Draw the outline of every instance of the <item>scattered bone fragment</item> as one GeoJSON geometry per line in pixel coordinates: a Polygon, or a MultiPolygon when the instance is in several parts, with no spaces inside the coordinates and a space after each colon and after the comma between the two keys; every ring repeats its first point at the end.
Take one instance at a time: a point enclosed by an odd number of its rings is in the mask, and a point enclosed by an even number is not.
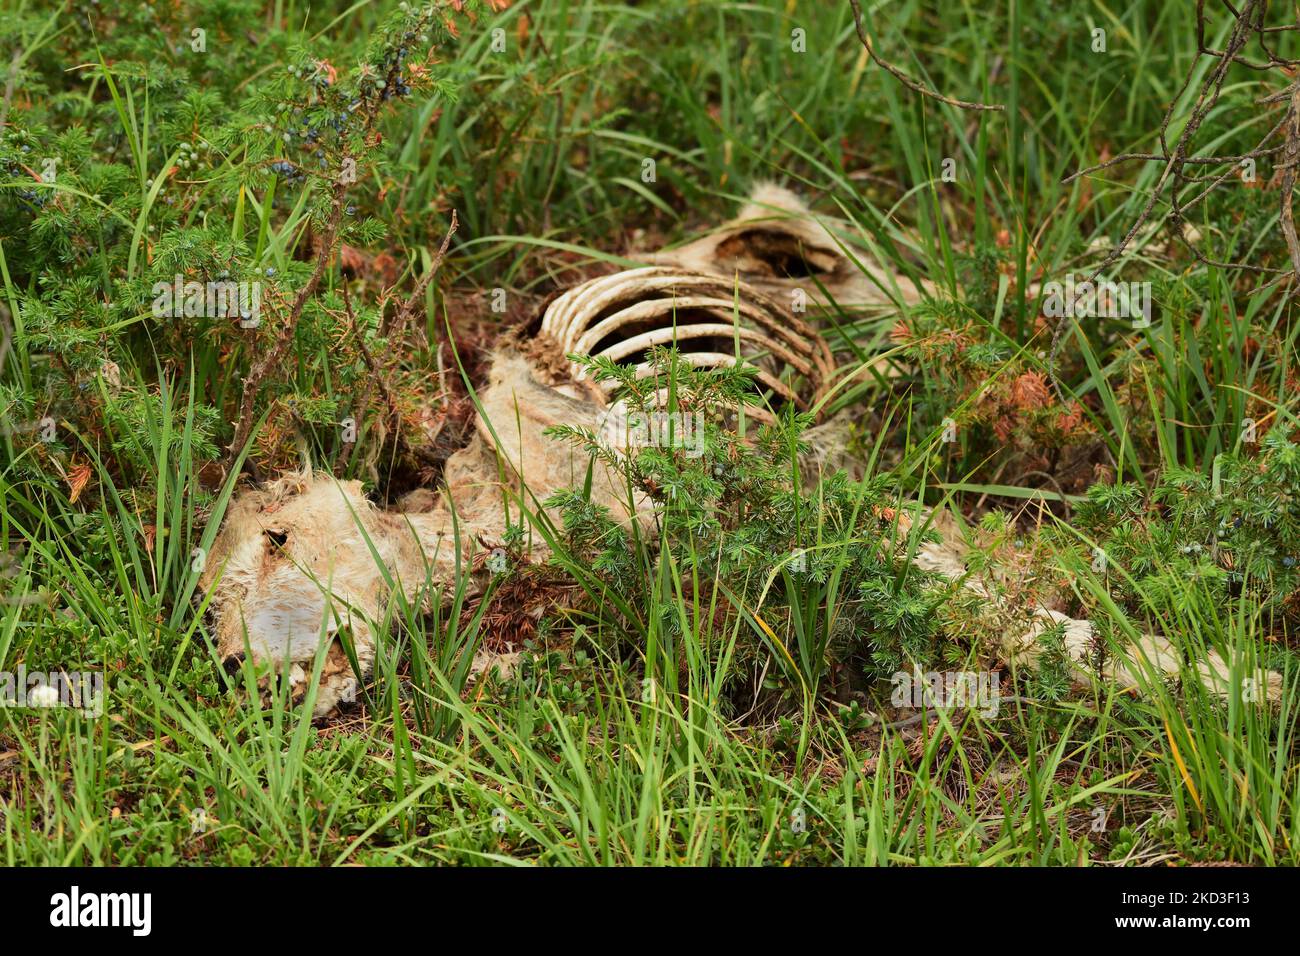
{"type": "MultiPolygon", "coordinates": [[[[1007,660],[1032,665],[1047,649],[1039,638],[1050,628],[1061,626],[1064,650],[1076,681],[1086,684],[1099,678],[1127,690],[1140,691],[1158,681],[1179,679],[1185,669],[1181,652],[1167,639],[1156,635],[1144,635],[1124,648],[1122,653],[1100,653],[1092,624],[1085,620],[1075,619],[1052,609],[1034,606],[1017,615],[1019,624],[1004,634],[1001,650],[1007,660]]],[[[944,540],[939,543],[926,543],[918,548],[915,565],[954,581],[994,602],[1000,599],[975,576],[968,573],[962,558],[966,547],[952,523],[935,522],[944,540]]],[[[1190,663],[1193,671],[1206,688],[1225,698],[1232,693],[1232,669],[1217,651],[1210,650],[1206,659],[1190,663]]],[[[1276,672],[1259,669],[1250,675],[1241,671],[1241,680],[1251,679],[1262,692],[1259,697],[1274,701],[1280,699],[1283,679],[1276,672]]]]}

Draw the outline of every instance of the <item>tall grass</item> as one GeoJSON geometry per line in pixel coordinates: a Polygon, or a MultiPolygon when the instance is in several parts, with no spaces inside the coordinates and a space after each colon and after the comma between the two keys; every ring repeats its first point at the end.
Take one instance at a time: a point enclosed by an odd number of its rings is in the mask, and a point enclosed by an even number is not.
{"type": "MultiPolygon", "coordinates": [[[[230,408],[241,392],[237,359],[206,340],[171,355],[141,315],[131,328],[137,364],[122,370],[123,387],[150,393],[152,416],[58,439],[71,457],[90,466],[93,493],[77,501],[65,474],[29,475],[40,447],[1,435],[0,529],[18,557],[0,611],[0,664],[104,670],[110,700],[102,717],[0,708],[0,815],[6,864],[274,863],[285,864],[1091,865],[1221,860],[1297,864],[1295,669],[1273,707],[1152,680],[1140,700],[1100,684],[1056,699],[1031,697],[1035,674],[1021,673],[995,715],[935,710],[910,727],[889,727],[832,694],[828,650],[852,590],[839,571],[809,582],[778,566],[771,579],[793,606],[783,624],[636,538],[637,592],[612,593],[527,494],[513,503],[578,590],[541,625],[512,676],[469,676],[494,594],[471,600],[464,576],[426,610],[419,594],[399,594],[383,621],[375,671],[357,712],[320,726],[282,685],[262,694],[249,673],[226,677],[212,647],[194,558],[209,549],[245,458],[215,491],[199,478],[217,452],[203,445],[202,407],[230,408]],[[784,710],[731,694],[779,677],[799,691],[784,710]]],[[[454,206],[464,227],[447,272],[457,285],[541,296],[595,262],[619,262],[636,245],[680,240],[728,213],[756,180],[779,179],[811,195],[851,255],[934,286],[1002,354],[983,383],[959,396],[944,362],[912,362],[889,338],[908,306],[821,317],[845,368],[832,411],[857,410],[865,424],[854,445],[863,474],[891,471],[898,494],[961,512],[1049,502],[1066,524],[1072,495],[999,471],[1006,460],[965,435],[951,449],[935,440],[941,422],[1024,368],[1043,372],[1048,338],[1034,288],[1046,278],[1086,270],[1137,215],[1159,174],[1153,166],[1061,186],[1064,176],[1108,151],[1145,150],[1196,51],[1194,10],[1182,4],[891,4],[870,11],[879,49],[914,76],[954,97],[1005,102],[1006,115],[973,117],[916,97],[868,62],[844,3],[525,0],[484,16],[456,52],[457,101],[420,103],[382,130],[393,160],[380,206],[404,274],[426,269],[442,233],[437,212],[454,206]],[[973,307],[969,254],[983,248],[1000,256],[985,308],[973,307]],[[866,370],[884,352],[907,368],[898,380],[866,370]],[[1108,31],[1109,54],[1088,51],[1093,26],[1108,31]],[[505,54],[492,50],[493,27],[510,37],[505,54]],[[793,30],[806,30],[807,53],[793,50],[793,30]]],[[[1211,470],[1216,455],[1240,449],[1241,421],[1262,404],[1287,421],[1296,345],[1290,302],[1225,270],[1195,267],[1199,298],[1174,300],[1185,265],[1145,238],[1123,267],[1168,289],[1157,325],[1141,332],[1100,324],[1070,333],[1064,376],[1117,477],[1145,484],[1163,467],[1211,470]]],[[[1094,574],[1061,554],[1076,589],[1120,638],[1158,626],[1193,660],[1213,647],[1244,668],[1287,660],[1246,600],[1217,608],[1189,581],[1178,612],[1135,621],[1094,574]]],[[[250,157],[227,152],[193,215],[280,272],[308,249],[307,190],[288,205],[246,183],[250,157]]],[[[160,180],[150,83],[99,60],[66,105],[85,109],[108,96],[138,189],[130,273],[141,269],[160,180]]],[[[278,40],[370,33],[387,6],[275,4],[278,40]]],[[[35,408],[31,350],[6,237],[0,237],[0,272],[15,334],[2,377],[23,395],[11,414],[35,408]]],[[[325,342],[299,348],[286,374],[340,400],[325,342]]],[[[1254,246],[1247,227],[1222,211],[1197,225],[1218,240],[1254,246]]],[[[1224,103],[1206,120],[1227,142],[1251,134],[1224,103]]],[[[812,523],[809,546],[833,555],[850,543],[844,531],[812,523]]],[[[446,304],[430,291],[426,347],[436,353],[446,304]]],[[[305,450],[319,462],[333,461],[337,448],[311,434],[305,450]]],[[[803,504],[816,516],[821,484],[810,482],[803,504]]],[[[951,665],[977,667],[968,648],[951,665]]],[[[345,281],[331,269],[323,295],[345,281]]]]}

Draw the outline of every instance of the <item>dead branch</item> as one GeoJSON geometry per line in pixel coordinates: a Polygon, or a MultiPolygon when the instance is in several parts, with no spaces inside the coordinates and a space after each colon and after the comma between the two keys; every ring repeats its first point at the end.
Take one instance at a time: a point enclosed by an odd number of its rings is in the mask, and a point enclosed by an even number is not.
{"type": "Polygon", "coordinates": [[[305,306],[316,290],[332,257],[342,218],[347,187],[342,181],[335,181],[330,214],[320,245],[312,275],[298,292],[274,344],[252,367],[244,382],[244,391],[232,441],[228,448],[222,470],[227,470],[247,442],[253,426],[255,401],[262,385],[272,370],[278,367],[293,340],[305,306]]]}
{"type": "Polygon", "coordinates": [[[15,90],[15,85],[23,55],[22,48],[17,48],[14,52],[7,75],[3,100],[0,104],[0,128],[3,128],[7,121],[7,117],[15,90]]]}
{"type": "MultiPolygon", "coordinates": [[[[1275,282],[1300,276],[1300,243],[1295,228],[1292,201],[1300,153],[1300,81],[1292,81],[1300,61],[1280,57],[1268,44],[1269,35],[1300,31],[1300,10],[1294,23],[1266,26],[1268,0],[1246,0],[1239,10],[1226,0],[1221,1],[1235,21],[1222,51],[1206,45],[1205,0],[1196,0],[1198,54],[1219,60],[1201,83],[1182,132],[1170,147],[1168,133],[1177,105],[1191,85],[1200,61],[1193,61],[1158,130],[1159,152],[1130,152],[1075,172],[1062,181],[1065,185],[1087,175],[1129,162],[1157,162],[1165,167],[1133,225],[1092,273],[1088,281],[1095,281],[1121,258],[1151,217],[1162,196],[1168,194],[1169,210],[1164,220],[1174,238],[1202,265],[1272,275],[1275,282]],[[1222,262],[1209,257],[1185,236],[1183,228],[1187,213],[1227,180],[1234,177],[1243,163],[1277,157],[1274,168],[1280,175],[1280,226],[1287,245],[1291,269],[1281,269],[1242,262],[1222,262]],[[1285,78],[1286,88],[1257,100],[1256,106],[1286,105],[1283,115],[1249,152],[1233,155],[1190,156],[1195,139],[1206,117],[1218,102],[1230,68],[1234,64],[1257,71],[1276,70],[1285,78]],[[1266,59],[1259,61],[1246,58],[1241,52],[1253,38],[1257,41],[1266,59]],[[1188,173],[1188,167],[1196,168],[1226,166],[1222,171],[1207,175],[1188,173]]],[[[1066,394],[1058,376],[1058,358],[1066,333],[1079,319],[1066,314],[1057,321],[1046,366],[1055,392],[1063,401],[1066,394]]]]}
{"type": "Polygon", "coordinates": [[[899,69],[879,56],[869,38],[864,26],[863,16],[859,0],[848,0],[853,11],[857,35],[872,61],[892,75],[907,87],[915,92],[960,109],[980,111],[1005,111],[1005,105],[976,103],[952,98],[930,89],[908,76],[899,69]]]}
{"type": "MultiPolygon", "coordinates": [[[[387,406],[387,414],[396,416],[399,412],[383,377],[392,356],[394,348],[419,306],[431,281],[440,269],[452,239],[458,228],[457,212],[453,209],[449,226],[440,246],[430,265],[411,293],[397,308],[393,322],[385,330],[387,342],[381,357],[376,361],[370,354],[358,329],[356,333],[359,346],[364,360],[370,373],[364,390],[355,406],[356,414],[362,415],[369,404],[375,388],[379,388],[387,406]]],[[[336,470],[341,472],[351,458],[353,450],[358,446],[358,442],[346,446],[338,458],[336,470]]],[[[345,288],[345,304],[355,327],[355,322],[345,288]]]]}

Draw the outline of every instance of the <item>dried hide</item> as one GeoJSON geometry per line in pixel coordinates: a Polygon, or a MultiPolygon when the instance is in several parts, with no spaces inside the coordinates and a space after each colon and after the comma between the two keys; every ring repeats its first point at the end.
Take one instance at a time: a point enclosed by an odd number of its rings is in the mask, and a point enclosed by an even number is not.
{"type": "MultiPolygon", "coordinates": [[[[407,511],[382,511],[365,499],[359,483],[310,474],[291,475],[240,496],[232,503],[208,560],[202,586],[211,589],[219,654],[231,662],[251,651],[255,660],[288,669],[291,682],[301,692],[321,644],[328,646],[314,713],[321,716],[355,695],[358,680],[336,636],[344,628],[351,636],[363,677],[374,665],[376,622],[384,621],[391,580],[409,596],[426,600],[461,576],[477,591],[474,557],[502,544],[509,524],[521,524],[520,503],[536,510],[556,490],[583,486],[591,468],[593,498],[620,520],[654,526],[654,504],[641,493],[630,498],[625,478],[571,444],[546,437],[545,430],[558,423],[601,431],[609,396],[579,366],[557,358],[577,351],[644,366],[650,347],[676,342],[687,359],[703,367],[742,361],[755,365],[765,398],[815,412],[834,374],[830,353],[822,338],[790,308],[795,289],[819,296],[813,276],[841,306],[885,303],[884,288],[906,302],[926,291],[877,267],[856,265],[791,192],[767,185],[760,188],[738,218],[701,240],[649,257],[654,265],[598,278],[567,291],[549,304],[535,343],[493,356],[488,382],[479,392],[475,437],[447,461],[441,490],[412,496],[407,511]]],[[[1053,623],[1065,623],[1066,648],[1082,679],[1095,657],[1090,625],[1044,608],[1030,608],[1002,648],[1008,659],[1031,660],[1042,650],[1035,637],[1053,623]]],[[[1162,638],[1149,637],[1102,665],[1102,675],[1126,687],[1140,687],[1150,676],[1177,676],[1179,651],[1162,638]]],[[[944,545],[922,547],[916,562],[993,598],[962,567],[960,537],[950,532],[944,545]]],[[[811,467],[840,463],[846,422],[826,421],[811,430],[811,467]]],[[[1222,692],[1230,669],[1213,654],[1198,667],[1205,683],[1222,692]]],[[[1277,674],[1260,674],[1271,698],[1281,690],[1277,674]]],[[[546,550],[534,540],[530,557],[539,561],[546,550]]]]}
{"type": "Polygon", "coordinates": [[[789,190],[773,184],[758,185],[735,219],[702,237],[677,248],[638,257],[648,263],[697,272],[709,272],[739,279],[788,307],[796,290],[800,290],[811,304],[829,306],[822,289],[844,310],[896,304],[911,305],[935,293],[933,285],[923,280],[918,283],[885,269],[867,257],[845,255],[844,246],[821,219],[815,218],[805,203],[789,190]]]}
{"type": "MultiPolygon", "coordinates": [[[[374,660],[375,622],[383,621],[392,579],[408,597],[428,601],[460,575],[470,575],[470,594],[479,590],[473,558],[502,544],[509,523],[522,524],[520,504],[536,509],[552,492],[585,483],[590,458],[570,444],[545,438],[544,430],[558,423],[596,428],[603,407],[540,383],[529,364],[519,356],[500,354],[493,359],[489,383],[478,393],[481,407],[474,439],[447,461],[444,488],[424,510],[381,511],[364,497],[360,483],[307,473],[288,476],[236,497],[213,544],[200,585],[211,589],[218,652],[228,664],[238,663],[250,651],[256,662],[288,667],[295,693],[303,690],[318,648],[329,641],[315,712],[321,716],[356,694],[356,677],[335,634],[343,628],[350,634],[362,672],[368,674],[374,660]]],[[[625,482],[599,462],[593,464],[592,497],[618,518],[653,523],[653,507],[642,495],[630,503],[625,482]]],[[[531,558],[545,557],[545,548],[534,541],[531,558]]]]}

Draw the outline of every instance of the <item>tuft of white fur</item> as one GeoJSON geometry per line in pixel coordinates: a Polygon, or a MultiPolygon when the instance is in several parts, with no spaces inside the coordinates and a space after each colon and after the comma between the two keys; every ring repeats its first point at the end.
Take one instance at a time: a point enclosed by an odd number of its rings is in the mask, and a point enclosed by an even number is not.
{"type": "Polygon", "coordinates": [[[806,202],[790,189],[770,181],[762,181],[755,184],[748,199],[730,224],[773,218],[783,213],[795,217],[811,218],[811,212],[806,202]]]}
{"type": "Polygon", "coordinates": [[[678,266],[688,271],[737,275],[769,296],[788,301],[793,290],[800,289],[809,302],[828,308],[827,296],[841,307],[873,307],[914,304],[935,292],[933,285],[923,281],[919,284],[876,261],[864,249],[856,248],[852,257],[846,254],[843,242],[832,230],[852,234],[847,224],[816,215],[802,197],[787,187],[768,181],[757,183],[736,217],[685,245],[639,257],[648,264],[678,266]],[[804,275],[785,276],[764,261],[763,246],[783,249],[786,256],[802,256],[816,280],[804,275]]]}

